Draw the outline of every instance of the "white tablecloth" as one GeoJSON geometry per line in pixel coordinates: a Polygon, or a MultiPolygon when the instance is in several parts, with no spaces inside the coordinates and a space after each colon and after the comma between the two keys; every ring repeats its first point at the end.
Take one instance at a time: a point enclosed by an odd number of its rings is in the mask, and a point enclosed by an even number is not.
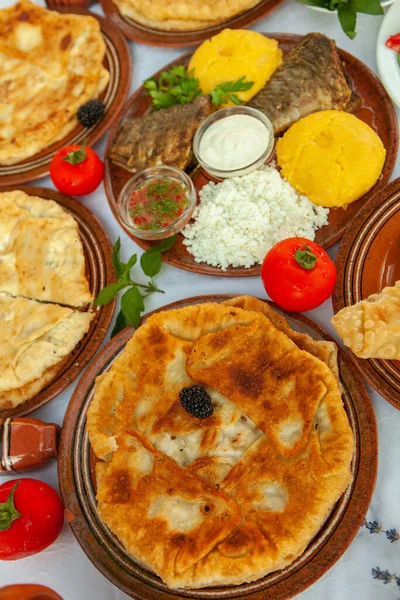
{"type": "MultiPolygon", "coordinates": [[[[400,413],[369,387],[377,419],[379,431],[379,473],[376,488],[367,518],[368,522],[378,521],[381,531],[373,535],[364,525],[342,558],[315,584],[298,596],[296,600],[400,600],[400,540],[396,539],[396,532],[400,532],[400,413]],[[373,578],[372,569],[380,567],[386,581],[373,578]],[[392,543],[385,532],[393,529],[397,530],[392,535],[392,543]]],[[[59,539],[47,550],[35,556],[14,562],[0,563],[0,584],[25,583],[41,583],[54,589],[66,600],[121,600],[129,598],[108,581],[89,561],[66,523],[59,539]]],[[[376,72],[375,49],[381,17],[358,16],[358,36],[352,41],[347,38],[339,26],[336,16],[313,11],[291,0],[287,0],[279,8],[252,28],[261,32],[286,32],[303,34],[314,31],[322,32],[335,39],[338,45],[361,59],[376,72]]],[[[157,279],[159,286],[167,292],[163,295],[155,293],[147,299],[146,311],[186,297],[212,293],[246,293],[265,298],[265,293],[260,277],[242,278],[223,278],[202,276],[164,265],[157,279]]],[[[133,64],[132,92],[146,78],[186,50],[154,48],[130,42],[133,64]]],[[[113,241],[121,237],[123,259],[140,250],[124,233],[112,215],[102,185],[97,191],[82,200],[104,223],[113,241]]],[[[32,415],[45,421],[61,423],[70,398],[76,382],[46,406],[37,411],[32,415]]],[[[331,300],[307,315],[333,334],[329,319],[332,314],[331,300]]],[[[56,463],[32,472],[28,476],[39,478],[58,489],[56,463]]],[[[106,136],[95,147],[102,156],[105,147],[106,136]]],[[[49,178],[43,178],[37,185],[53,187],[49,178]]],[[[0,8],[13,4],[13,0],[0,0],[0,8]]],[[[400,165],[398,161],[392,178],[400,176],[400,165]]],[[[331,248],[330,255],[334,259],[337,248],[331,248]]],[[[92,10],[102,13],[96,4],[92,10]]],[[[2,476],[0,483],[7,480],[2,476]]]]}

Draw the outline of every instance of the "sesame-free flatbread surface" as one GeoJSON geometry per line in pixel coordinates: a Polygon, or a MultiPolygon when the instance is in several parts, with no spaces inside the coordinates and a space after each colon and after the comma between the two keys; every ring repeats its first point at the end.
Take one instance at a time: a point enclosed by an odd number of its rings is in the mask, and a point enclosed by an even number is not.
{"type": "MultiPolygon", "coordinates": [[[[153,570],[172,588],[195,588],[251,582],[288,565],[302,553],[350,482],[354,439],[342,401],[338,382],[334,348],[310,339],[308,353],[306,336],[298,338],[284,319],[270,308],[265,309],[254,299],[243,297],[224,304],[210,302],[153,314],[134,334],[121,355],[97,381],[87,420],[90,442],[97,457],[104,460],[97,470],[99,513],[135,559],[153,570]],[[113,515],[111,495],[102,478],[102,472],[112,473],[111,465],[126,466],[132,460],[126,445],[126,434],[138,438],[147,450],[176,464],[178,471],[170,470],[170,490],[179,489],[182,472],[222,491],[236,504],[242,519],[230,532],[202,552],[195,548],[185,558],[185,568],[178,564],[169,549],[177,531],[171,526],[172,512],[156,513],[164,522],[164,543],[158,551],[163,561],[155,563],[154,557],[144,557],[128,518],[116,520],[113,515]],[[179,401],[180,389],[195,384],[204,384],[215,410],[212,416],[201,419],[187,413],[179,401]]],[[[153,514],[158,494],[141,495],[141,509],[153,514]]],[[[126,516],[138,500],[130,486],[124,499],[126,516]]],[[[160,506],[164,506],[164,492],[160,493],[160,506]]]]}
{"type": "Polygon", "coordinates": [[[16,296],[23,296],[37,300],[53,302],[78,307],[87,305],[93,299],[85,274],[85,259],[77,221],[56,202],[27,194],[21,190],[0,193],[0,290],[16,296]]]}
{"type": "Polygon", "coordinates": [[[26,0],[22,0],[13,6],[0,10],[0,165],[11,165],[33,156],[51,144],[61,139],[74,129],[78,122],[76,116],[78,108],[87,101],[98,97],[108,84],[109,74],[102,64],[105,54],[105,44],[98,21],[91,16],[63,14],[43,8],[26,0]]]}

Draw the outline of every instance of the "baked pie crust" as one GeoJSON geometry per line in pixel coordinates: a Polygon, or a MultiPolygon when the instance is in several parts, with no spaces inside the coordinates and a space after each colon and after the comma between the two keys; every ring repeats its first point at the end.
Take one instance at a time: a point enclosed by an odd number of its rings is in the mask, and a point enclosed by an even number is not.
{"type": "Polygon", "coordinates": [[[354,441],[339,389],[335,344],[318,342],[291,330],[284,318],[262,302],[247,296],[224,303],[206,303],[154,314],[137,330],[109,371],[98,378],[87,422],[91,445],[99,461],[96,468],[99,515],[136,560],[159,575],[169,586],[195,588],[251,582],[288,565],[304,551],[349,483],[354,441]],[[179,390],[195,383],[205,385],[215,409],[211,417],[199,419],[186,412],[179,402],[179,390]],[[203,507],[214,506],[218,527],[203,507]]]}

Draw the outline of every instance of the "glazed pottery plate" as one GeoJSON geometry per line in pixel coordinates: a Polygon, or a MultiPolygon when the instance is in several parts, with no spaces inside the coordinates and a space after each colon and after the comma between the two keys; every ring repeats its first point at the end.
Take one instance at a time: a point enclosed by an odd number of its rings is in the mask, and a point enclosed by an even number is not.
{"type": "MultiPolygon", "coordinates": [[[[253,583],[231,586],[185,590],[174,590],[165,585],[155,574],[139,565],[100,519],[97,510],[93,473],[93,459],[86,426],[87,411],[93,396],[96,377],[108,371],[113,363],[123,351],[133,332],[132,328],[126,328],[106,346],[83,375],[72,397],[65,416],[61,438],[58,462],[60,487],[72,530],[83,549],[95,566],[118,587],[137,600],[175,600],[183,598],[218,600],[229,600],[243,598],[247,600],[284,600],[297,595],[319,578],[339,559],[357,533],[371,500],[377,473],[377,434],[375,416],[370,400],[360,377],[351,361],[343,351],[339,350],[339,364],[344,404],[355,438],[355,453],[352,465],[352,480],[347,490],[334,507],[318,533],[301,556],[286,569],[273,573],[253,583]]],[[[300,314],[284,313],[291,327],[318,340],[333,340],[321,328],[300,314]]],[[[230,295],[212,295],[185,299],[158,310],[166,310],[209,301],[220,302],[234,296],[230,295]]]]}
{"type": "Polygon", "coordinates": [[[110,74],[110,80],[105,90],[100,97],[105,105],[105,113],[103,118],[96,124],[89,129],[79,125],[65,137],[49,146],[33,156],[17,164],[6,166],[0,166],[0,188],[12,185],[19,185],[26,182],[35,180],[48,175],[51,159],[60,148],[68,144],[79,144],[84,142],[91,145],[100,139],[119,115],[129,91],[131,74],[131,58],[129,49],[124,38],[116,26],[109,20],[90,12],[86,9],[72,6],[53,7],[51,2],[47,2],[51,8],[61,13],[72,13],[92,16],[99,21],[106,45],[106,52],[104,65],[110,74]]]}
{"type": "MultiPolygon", "coordinates": [[[[400,280],[400,263],[399,259],[400,237],[400,177],[376,193],[360,212],[351,224],[341,243],[336,261],[338,277],[332,298],[335,313],[345,307],[356,303],[372,294],[379,292],[386,286],[393,286],[396,281],[400,280]]],[[[372,386],[387,400],[400,410],[400,361],[391,361],[375,359],[360,359],[351,352],[351,357],[358,368],[372,386]]]]}
{"type": "MultiPolygon", "coordinates": [[[[102,288],[115,280],[112,264],[112,245],[106,230],[96,216],[78,200],[47,188],[28,186],[18,187],[27,194],[56,201],[64,209],[72,215],[79,225],[79,231],[83,246],[86,264],[86,276],[88,280],[91,293],[96,297],[102,288]]],[[[1,418],[27,415],[48,402],[68,387],[75,379],[95,354],[104,338],[113,316],[115,305],[115,300],[107,305],[92,308],[97,314],[92,321],[88,332],[69,355],[62,361],[62,369],[52,381],[33,398],[12,409],[0,411],[1,418]]]]}
{"type": "MultiPolygon", "coordinates": [[[[364,204],[375,192],[389,181],[397,155],[398,141],[398,127],[395,109],[385,90],[373,72],[359,60],[343,50],[338,51],[352,80],[354,90],[363,98],[364,102],[358,113],[359,117],[373,127],[380,137],[386,149],[386,161],[380,178],[372,190],[361,199],[349,205],[345,208],[331,209],[328,224],[317,231],[316,242],[327,248],[339,240],[343,235],[347,225],[364,204]]],[[[125,183],[132,177],[132,173],[111,162],[107,157],[125,121],[133,117],[141,117],[150,110],[151,100],[144,88],[140,87],[127,102],[120,120],[114,125],[108,140],[105,162],[106,170],[105,187],[109,203],[114,215],[129,236],[144,250],[151,246],[151,242],[135,238],[131,232],[125,228],[118,216],[117,207],[118,197],[125,183]]],[[[226,271],[204,263],[197,263],[183,243],[183,236],[180,235],[173,247],[163,255],[164,261],[176,267],[203,274],[229,277],[258,275],[261,271],[261,265],[255,265],[249,268],[239,267],[229,267],[226,271]]],[[[277,39],[283,51],[287,53],[299,43],[303,36],[288,34],[268,34],[268,36],[277,39]]],[[[170,63],[153,76],[157,78],[159,74],[174,65],[181,64],[188,65],[192,53],[190,53],[170,63]]],[[[195,185],[198,191],[209,180],[204,172],[196,170],[195,185]]]]}
{"type": "Polygon", "coordinates": [[[377,44],[376,57],[378,70],[382,83],[395,104],[400,107],[400,65],[398,61],[398,54],[393,49],[387,48],[385,44],[390,36],[400,32],[400,1],[398,0],[389,10],[382,22],[377,40],[377,44]]]}
{"type": "Polygon", "coordinates": [[[226,28],[234,29],[247,27],[263,18],[281,4],[283,0],[262,0],[255,6],[251,9],[239,15],[211,27],[203,28],[198,30],[164,31],[143,25],[120,13],[113,0],[100,0],[104,13],[117,24],[126,37],[137,42],[154,46],[177,47],[184,47],[197,44],[215,35],[226,28]]]}

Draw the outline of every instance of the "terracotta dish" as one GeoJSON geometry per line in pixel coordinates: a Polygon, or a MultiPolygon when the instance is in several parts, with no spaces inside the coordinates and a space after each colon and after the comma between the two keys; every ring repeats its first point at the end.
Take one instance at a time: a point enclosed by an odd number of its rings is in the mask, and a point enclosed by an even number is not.
{"type": "Polygon", "coordinates": [[[54,591],[44,586],[32,584],[17,584],[15,585],[7,586],[0,589],[0,600],[62,600],[62,598],[54,591]]]}
{"type": "Polygon", "coordinates": [[[118,116],[128,94],[132,69],[130,51],[124,38],[116,26],[109,20],[90,12],[85,8],[70,6],[56,6],[49,2],[48,6],[62,13],[71,12],[84,15],[90,15],[99,20],[106,44],[106,53],[104,65],[110,74],[110,80],[105,90],[100,97],[106,105],[105,116],[95,125],[90,130],[80,125],[64,138],[28,159],[16,164],[8,166],[0,166],[0,188],[23,183],[41,178],[49,173],[49,165],[55,152],[67,144],[79,144],[85,140],[88,145],[92,145],[101,138],[118,116]]]}
{"type": "Polygon", "coordinates": [[[37,419],[24,418],[8,419],[0,419],[0,475],[9,473],[29,470],[44,465],[49,460],[57,457],[58,436],[59,438],[60,429],[58,425],[53,423],[46,423],[37,419]]]}
{"type": "MultiPolygon", "coordinates": [[[[336,261],[338,277],[332,299],[335,314],[343,308],[354,304],[372,294],[379,292],[386,286],[391,286],[400,279],[399,247],[400,243],[400,178],[396,180],[377,192],[363,208],[351,224],[341,243],[336,261]]],[[[400,361],[393,361],[374,359],[361,359],[350,353],[355,365],[368,381],[383,397],[400,410],[400,361]]]]}
{"type": "MultiPolygon", "coordinates": [[[[377,440],[375,416],[367,393],[352,363],[343,352],[339,352],[339,364],[344,404],[355,439],[355,454],[352,467],[352,479],[349,487],[333,509],[317,535],[310,543],[305,552],[286,569],[272,573],[257,582],[230,587],[218,587],[212,589],[172,590],[151,572],[137,564],[110,532],[98,516],[93,473],[94,456],[89,443],[86,422],[87,411],[93,395],[95,378],[108,370],[113,362],[124,349],[132,334],[132,329],[127,328],[111,341],[88,369],[74,392],[65,417],[58,461],[60,486],[64,502],[70,514],[70,525],[81,546],[98,569],[115,584],[132,597],[142,600],[152,598],[162,600],[177,598],[240,598],[244,596],[250,600],[259,600],[270,596],[277,600],[290,598],[304,590],[321,576],[343,553],[357,532],[370,502],[377,471],[377,440]]],[[[325,332],[303,316],[285,313],[291,327],[318,340],[332,340],[325,332]]],[[[208,301],[220,302],[234,296],[216,295],[191,298],[166,306],[162,311],[208,301]]]]}
{"type": "MultiPolygon", "coordinates": [[[[93,213],[80,202],[72,198],[46,188],[29,186],[19,188],[28,194],[55,201],[71,214],[78,223],[86,262],[86,277],[89,283],[90,291],[95,297],[103,287],[115,280],[111,261],[112,247],[108,234],[101,223],[93,213]]],[[[95,354],[106,334],[114,312],[115,302],[99,307],[94,307],[97,316],[92,320],[88,332],[75,348],[72,353],[63,359],[62,367],[56,378],[52,381],[33,398],[12,409],[0,411],[0,418],[21,416],[28,414],[49,401],[69,386],[95,354]]]]}
{"type": "MultiPolygon", "coordinates": [[[[338,51],[352,80],[354,90],[365,100],[357,116],[373,127],[380,137],[387,151],[386,161],[380,179],[368,194],[345,209],[332,209],[329,216],[329,223],[317,232],[315,241],[326,248],[338,241],[343,235],[349,222],[372,195],[389,181],[397,154],[398,140],[398,130],[395,110],[391,101],[379,80],[365,64],[343,50],[338,51]]],[[[140,87],[127,102],[120,121],[114,125],[108,140],[105,159],[106,169],[105,187],[110,206],[118,221],[117,207],[116,203],[121,190],[132,174],[110,161],[108,156],[120,130],[126,119],[142,116],[149,111],[151,100],[144,88],[140,87]]],[[[242,267],[234,268],[230,267],[225,271],[204,263],[197,263],[182,242],[184,237],[180,236],[173,248],[164,254],[164,261],[179,268],[203,274],[229,277],[258,275],[261,271],[261,265],[255,265],[247,269],[242,267]]],[[[277,39],[284,53],[289,52],[304,36],[289,34],[267,34],[277,39]]],[[[202,170],[196,169],[194,179],[195,186],[199,191],[210,179],[202,170]]],[[[192,54],[188,54],[167,65],[153,76],[157,78],[160,72],[169,69],[172,65],[181,64],[187,65],[192,54]]],[[[134,237],[119,221],[129,236],[140,246],[146,250],[152,243],[134,237]]]]}
{"type": "Polygon", "coordinates": [[[122,16],[117,7],[112,0],[100,0],[100,2],[105,14],[117,24],[126,37],[137,42],[154,46],[175,47],[185,47],[197,44],[227,28],[235,29],[247,27],[263,18],[280,5],[283,0],[262,0],[255,6],[249,10],[217,25],[197,30],[182,31],[166,31],[158,30],[148,26],[143,25],[125,16],[122,16]]]}

